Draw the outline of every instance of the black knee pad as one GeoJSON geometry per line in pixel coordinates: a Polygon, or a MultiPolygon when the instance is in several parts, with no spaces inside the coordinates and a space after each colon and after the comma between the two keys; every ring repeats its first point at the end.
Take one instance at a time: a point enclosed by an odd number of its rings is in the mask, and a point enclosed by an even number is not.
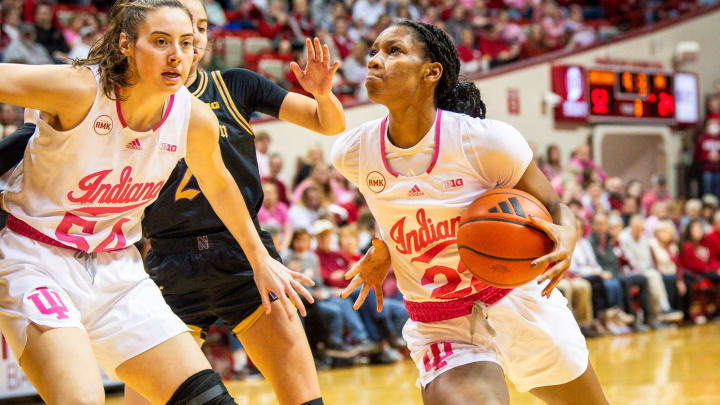
{"type": "Polygon", "coordinates": [[[199,372],[190,377],[180,385],[166,405],[224,405],[237,404],[232,398],[225,387],[220,376],[210,368],[199,372]]]}
{"type": "Polygon", "coordinates": [[[316,398],[316,399],[309,401],[305,402],[302,404],[300,405],[324,405],[322,398],[316,398]]]}

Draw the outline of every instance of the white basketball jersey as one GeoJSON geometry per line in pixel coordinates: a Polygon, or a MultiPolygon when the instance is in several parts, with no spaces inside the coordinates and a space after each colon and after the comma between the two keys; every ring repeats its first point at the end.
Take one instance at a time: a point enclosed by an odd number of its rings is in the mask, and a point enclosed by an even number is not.
{"type": "Polygon", "coordinates": [[[388,245],[399,288],[407,301],[435,301],[465,298],[489,287],[473,276],[460,261],[456,240],[461,213],[480,195],[493,188],[514,186],[531,160],[532,154],[526,142],[518,132],[508,125],[498,121],[477,119],[462,114],[438,110],[434,129],[434,155],[429,168],[417,176],[405,176],[397,173],[387,164],[385,146],[388,117],[373,121],[350,131],[337,141],[333,147],[333,161],[337,168],[359,187],[380,227],[382,237],[388,245]],[[478,150],[466,152],[463,142],[464,136],[469,134],[478,150]],[[468,156],[477,156],[482,165],[473,165],[468,156]],[[360,154],[356,159],[350,158],[348,152],[360,154]],[[357,171],[349,166],[357,164],[357,171]]]}
{"type": "Polygon", "coordinates": [[[191,95],[184,86],[166,101],[161,121],[151,131],[137,132],[127,127],[118,101],[108,99],[104,94],[97,71],[93,68],[98,84],[94,103],[83,121],[74,128],[66,131],[57,131],[38,117],[38,125],[26,149],[23,160],[14,170],[4,195],[3,204],[9,214],[8,227],[44,241],[89,252],[110,251],[124,248],[139,240],[141,235],[141,220],[144,208],[155,200],[164,184],[179,160],[184,157],[191,106],[191,95]]]}

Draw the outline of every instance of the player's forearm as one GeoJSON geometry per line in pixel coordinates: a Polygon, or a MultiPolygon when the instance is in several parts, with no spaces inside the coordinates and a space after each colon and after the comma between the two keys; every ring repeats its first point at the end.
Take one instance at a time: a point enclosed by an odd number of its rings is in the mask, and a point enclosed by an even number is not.
{"type": "Polygon", "coordinates": [[[317,117],[318,123],[324,134],[331,135],[335,135],[345,130],[345,120],[344,111],[342,105],[335,95],[331,92],[326,96],[317,97],[315,98],[317,105],[317,117]]]}

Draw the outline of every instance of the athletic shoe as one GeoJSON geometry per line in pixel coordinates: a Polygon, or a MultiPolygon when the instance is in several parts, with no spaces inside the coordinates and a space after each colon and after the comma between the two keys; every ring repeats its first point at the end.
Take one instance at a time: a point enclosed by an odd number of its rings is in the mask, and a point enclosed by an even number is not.
{"type": "Polygon", "coordinates": [[[356,357],[359,353],[358,348],[345,345],[328,344],[327,348],[325,349],[324,354],[329,357],[335,358],[348,359],[356,357]]]}
{"type": "Polygon", "coordinates": [[[681,311],[673,310],[669,310],[659,315],[658,318],[661,322],[672,323],[681,322],[684,316],[682,312],[681,311]]]}

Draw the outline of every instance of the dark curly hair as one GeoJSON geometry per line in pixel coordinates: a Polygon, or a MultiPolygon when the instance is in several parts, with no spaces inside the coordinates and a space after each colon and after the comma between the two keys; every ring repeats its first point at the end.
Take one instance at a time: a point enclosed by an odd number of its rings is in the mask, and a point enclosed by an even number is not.
{"type": "Polygon", "coordinates": [[[434,62],[439,62],[443,67],[443,72],[435,90],[435,105],[441,109],[465,114],[474,117],[485,118],[487,108],[481,98],[480,92],[473,82],[467,81],[459,76],[460,62],[456,48],[451,38],[446,32],[434,25],[413,21],[406,20],[392,24],[396,26],[402,26],[411,28],[416,39],[424,44],[425,56],[434,62]]]}
{"type": "Polygon", "coordinates": [[[137,40],[139,26],[145,19],[148,11],[164,7],[178,8],[184,11],[192,20],[192,16],[187,8],[178,0],[120,0],[115,2],[109,13],[109,22],[105,34],[92,45],[87,58],[73,60],[73,66],[97,65],[100,76],[100,81],[105,95],[111,99],[119,96],[115,94],[115,86],[126,87],[130,85],[130,79],[128,75],[129,65],[127,57],[122,54],[118,46],[121,33],[125,33],[129,41],[134,44],[137,40]]]}

